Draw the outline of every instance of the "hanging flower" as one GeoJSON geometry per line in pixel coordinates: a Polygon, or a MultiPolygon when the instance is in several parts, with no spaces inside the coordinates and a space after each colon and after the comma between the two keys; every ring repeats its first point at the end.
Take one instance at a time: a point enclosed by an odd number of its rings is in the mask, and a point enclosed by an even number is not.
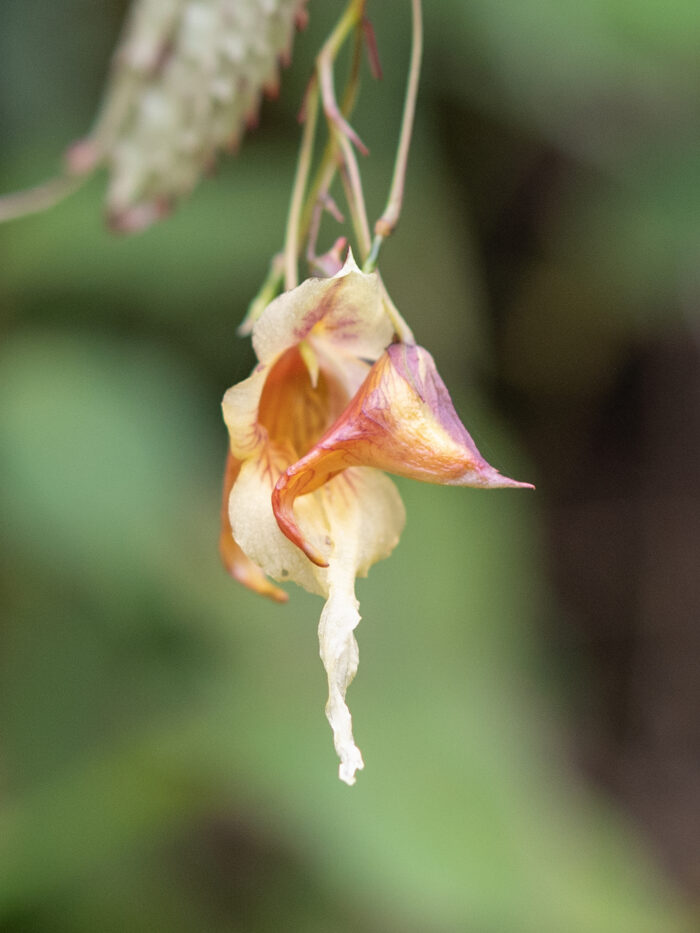
{"type": "MultiPolygon", "coordinates": [[[[328,676],[329,696],[326,710],[340,762],[340,778],[351,785],[364,762],[353,738],[351,717],[344,698],[358,667],[358,650],[353,632],[360,619],[353,582],[393,550],[403,529],[405,514],[397,489],[383,471],[436,483],[485,487],[527,486],[503,477],[483,460],[455,411],[429,352],[410,343],[392,343],[397,328],[395,313],[389,314],[378,275],[361,273],[350,254],[344,267],[330,279],[310,279],[271,302],[253,328],[253,344],[259,363],[250,377],[227,391],[222,404],[230,439],[222,512],[221,553],[229,572],[248,587],[280,601],[287,596],[267,579],[290,580],[327,598],[319,624],[320,653],[328,676]]],[[[411,332],[400,322],[401,335],[411,332]]]]}

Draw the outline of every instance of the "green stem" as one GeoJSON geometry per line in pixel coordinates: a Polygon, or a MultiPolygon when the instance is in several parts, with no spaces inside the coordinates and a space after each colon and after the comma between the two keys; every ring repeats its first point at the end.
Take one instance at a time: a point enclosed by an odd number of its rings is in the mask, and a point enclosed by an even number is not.
{"type": "Polygon", "coordinates": [[[244,319],[237,329],[238,336],[246,336],[251,333],[255,322],[267,306],[279,293],[284,277],[285,256],[281,252],[274,255],[270,263],[267,275],[259,291],[250,304],[244,319]]]}
{"type": "Polygon", "coordinates": [[[319,100],[318,85],[314,76],[307,91],[304,107],[305,113],[304,117],[305,121],[286,229],[284,255],[285,259],[284,268],[285,287],[288,291],[298,285],[298,272],[297,261],[300,250],[299,242],[300,224],[305,195],[312,159],[319,100]]]}

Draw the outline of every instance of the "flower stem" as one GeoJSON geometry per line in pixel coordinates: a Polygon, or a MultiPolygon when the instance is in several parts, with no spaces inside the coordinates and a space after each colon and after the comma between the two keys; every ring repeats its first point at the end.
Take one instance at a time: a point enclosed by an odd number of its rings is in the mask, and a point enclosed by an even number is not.
{"type": "Polygon", "coordinates": [[[394,231],[400,216],[404,194],[407,165],[413,127],[422,55],[423,39],[421,0],[412,0],[412,44],[408,78],[399,141],[390,191],[384,212],[375,224],[373,241],[363,271],[372,271],[376,268],[378,257],[383,241],[394,231]]]}
{"type": "MultiPolygon", "coordinates": [[[[317,205],[327,199],[334,178],[339,167],[339,144],[335,133],[331,132],[307,195],[304,200],[313,147],[312,140],[314,127],[309,125],[311,99],[315,96],[312,106],[317,110],[318,100],[317,75],[314,76],[307,92],[305,123],[286,228],[284,251],[274,257],[267,277],[239,328],[239,335],[250,334],[255,321],[266,305],[278,292],[284,279],[286,289],[294,286],[298,280],[297,262],[301,252],[301,245],[311,230],[317,205]]],[[[349,32],[361,24],[366,0],[352,0],[324,46],[324,50],[331,50],[330,60],[331,65],[349,32]]],[[[345,126],[355,103],[358,89],[363,35],[358,30],[348,78],[344,92],[340,111],[345,126]]]]}
{"type": "Polygon", "coordinates": [[[365,260],[369,254],[371,245],[371,237],[358,165],[348,139],[339,136],[339,143],[342,154],[342,161],[339,169],[357,240],[361,259],[365,260]]]}
{"type": "MultiPolygon", "coordinates": [[[[324,205],[329,202],[331,186],[338,170],[338,145],[334,134],[330,134],[305,206],[301,224],[302,238],[309,234],[311,253],[315,252],[315,241],[317,232],[314,228],[316,219],[320,223],[320,218],[324,205]]],[[[343,96],[341,107],[342,114],[347,119],[352,112],[357,97],[363,41],[363,33],[357,29],[350,70],[343,96]]]]}
{"type": "Polygon", "coordinates": [[[365,259],[370,250],[371,238],[358,164],[352,146],[353,142],[364,155],[368,151],[348,122],[337,103],[334,86],[333,63],[339,49],[349,32],[354,28],[361,28],[366,0],[352,0],[343,16],[327,40],[317,58],[317,68],[323,105],[331,136],[340,151],[340,169],[361,257],[365,259]]]}
{"type": "Polygon", "coordinates": [[[318,84],[314,75],[308,87],[304,104],[304,127],[292,194],[286,229],[284,254],[285,260],[284,266],[285,290],[293,289],[298,283],[298,272],[297,261],[300,250],[299,242],[300,226],[305,193],[312,159],[319,100],[318,84]]]}
{"type": "Polygon", "coordinates": [[[279,293],[284,277],[285,256],[281,252],[274,255],[270,263],[267,275],[259,291],[250,304],[244,319],[237,329],[238,336],[246,336],[251,333],[255,322],[267,306],[279,293]]]}
{"type": "Polygon", "coordinates": [[[86,179],[68,175],[62,175],[29,189],[16,192],[0,197],[0,223],[43,211],[55,205],[78,189],[86,179]]]}

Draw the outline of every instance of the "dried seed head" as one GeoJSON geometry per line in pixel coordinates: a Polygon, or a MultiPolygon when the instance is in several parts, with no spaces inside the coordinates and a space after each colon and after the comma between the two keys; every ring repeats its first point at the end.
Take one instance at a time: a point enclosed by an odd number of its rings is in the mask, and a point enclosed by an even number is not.
{"type": "Polygon", "coordinates": [[[234,150],[247,127],[254,123],[262,94],[278,85],[280,62],[289,60],[295,26],[301,19],[306,0],[135,0],[117,53],[102,110],[94,131],[86,141],[108,165],[110,176],[107,210],[113,228],[131,231],[148,225],[162,215],[161,205],[173,203],[189,192],[223,149],[234,150]]]}

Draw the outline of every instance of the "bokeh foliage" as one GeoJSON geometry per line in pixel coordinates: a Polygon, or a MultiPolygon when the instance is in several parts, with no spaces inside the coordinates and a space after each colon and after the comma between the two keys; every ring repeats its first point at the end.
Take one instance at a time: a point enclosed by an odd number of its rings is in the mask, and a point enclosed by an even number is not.
{"type": "MultiPolygon", "coordinates": [[[[167,221],[132,239],[106,233],[101,216],[102,178],[53,211],[0,228],[0,443],[3,613],[0,691],[0,924],[9,931],[179,930],[464,931],[471,933],[663,933],[692,928],[684,906],[627,818],[576,776],[562,741],[567,693],[544,659],[541,620],[559,612],[542,553],[538,497],[401,485],[410,519],[398,552],[361,584],[360,673],[349,694],[366,766],[354,790],[340,784],[323,712],[324,679],[315,641],[319,602],[298,591],[282,609],[255,598],[224,577],[216,556],[218,494],[225,439],[217,408],[223,389],[248,373],[253,356],[234,331],[281,240],[297,142],[295,115],[314,51],[342,6],[310,2],[310,29],[301,36],[278,102],[265,104],[261,129],[167,221]]],[[[520,451],[513,409],[496,410],[483,389],[498,365],[513,391],[554,398],[571,411],[613,377],[640,330],[673,327],[684,296],[696,289],[697,205],[696,167],[699,10],[694,4],[445,1],[427,5],[425,79],[403,223],[382,257],[385,282],[421,341],[431,348],[484,455],[510,475],[539,482],[538,467],[520,451]],[[488,240],[500,210],[544,149],[551,153],[559,187],[542,198],[541,240],[517,275],[506,244],[488,240]],[[494,311],[506,304],[509,324],[494,341],[494,311]]],[[[49,174],[60,148],[84,132],[94,108],[124,4],[67,0],[63,9],[34,0],[5,0],[0,52],[3,190],[49,174]]],[[[407,4],[370,2],[386,78],[377,85],[367,75],[354,124],[373,152],[364,172],[373,212],[383,204],[399,119],[408,41],[407,4]]]]}

